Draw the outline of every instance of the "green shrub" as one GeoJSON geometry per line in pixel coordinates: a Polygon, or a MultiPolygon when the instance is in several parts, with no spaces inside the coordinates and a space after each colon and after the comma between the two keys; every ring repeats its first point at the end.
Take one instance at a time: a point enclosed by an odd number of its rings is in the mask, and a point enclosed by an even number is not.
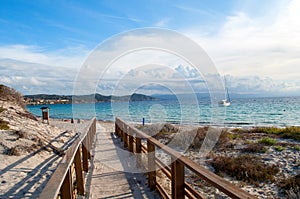
{"type": "Polygon", "coordinates": [[[240,138],[240,135],[235,133],[227,133],[227,137],[231,140],[234,140],[240,138]]]}
{"type": "Polygon", "coordinates": [[[285,148],[281,146],[276,146],[273,148],[277,151],[281,151],[285,150],[285,148]]]}
{"type": "Polygon", "coordinates": [[[264,153],[268,150],[266,148],[263,144],[255,143],[251,143],[247,145],[246,148],[242,149],[242,152],[253,153],[264,153]]]}
{"type": "Polygon", "coordinates": [[[295,150],[300,151],[300,146],[298,145],[296,145],[292,148],[295,150]]]}
{"type": "Polygon", "coordinates": [[[9,128],[8,123],[9,125],[9,123],[1,119],[0,120],[0,130],[8,130],[9,128]]]}
{"type": "Polygon", "coordinates": [[[4,154],[11,156],[20,156],[21,155],[21,151],[18,146],[14,146],[16,147],[7,148],[4,152],[4,154]]]}
{"type": "Polygon", "coordinates": [[[277,141],[274,139],[267,137],[265,137],[258,141],[259,143],[271,146],[277,144],[277,141]]]}
{"type": "Polygon", "coordinates": [[[299,190],[300,186],[300,174],[298,174],[298,175],[290,177],[286,179],[284,179],[280,181],[279,180],[278,186],[282,189],[286,191],[293,190],[299,190]]]}
{"type": "Polygon", "coordinates": [[[1,107],[0,108],[0,113],[1,113],[6,110],[5,108],[1,107]]]}
{"type": "Polygon", "coordinates": [[[291,139],[300,140],[300,127],[291,126],[291,127],[280,128],[274,127],[259,127],[252,130],[253,131],[257,133],[261,133],[272,134],[278,135],[283,138],[291,139]]]}
{"type": "Polygon", "coordinates": [[[274,179],[274,175],[279,172],[279,170],[278,166],[274,165],[270,166],[264,164],[260,162],[260,158],[256,156],[250,155],[243,155],[241,156],[235,157],[219,156],[215,157],[211,162],[211,164],[215,170],[216,173],[219,174],[225,173],[230,176],[235,178],[238,180],[246,181],[252,183],[254,183],[272,180],[274,179]]]}

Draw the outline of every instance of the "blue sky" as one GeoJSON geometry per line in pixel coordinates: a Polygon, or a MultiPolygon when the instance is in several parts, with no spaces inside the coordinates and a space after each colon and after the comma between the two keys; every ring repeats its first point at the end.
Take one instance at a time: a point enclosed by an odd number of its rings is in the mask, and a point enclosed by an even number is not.
{"type": "MultiPolygon", "coordinates": [[[[226,75],[228,80],[228,86],[232,92],[243,93],[280,93],[284,95],[300,95],[300,58],[300,25],[299,18],[300,2],[292,0],[243,0],[211,1],[207,0],[195,1],[85,1],[44,0],[38,1],[8,0],[1,1],[0,12],[0,82],[9,85],[26,94],[41,93],[49,93],[68,94],[72,93],[73,82],[79,70],[89,54],[98,44],[116,34],[136,28],[153,27],[166,28],[177,31],[189,37],[198,43],[212,59],[221,75],[226,75]]],[[[99,86],[99,92],[109,94],[114,87],[108,83],[104,83],[99,86]]],[[[180,66],[180,64],[172,67],[178,71],[192,71],[189,65],[180,66]]],[[[120,72],[124,75],[135,69],[129,69],[120,72]]],[[[156,76],[155,71],[150,74],[156,76]]]]}

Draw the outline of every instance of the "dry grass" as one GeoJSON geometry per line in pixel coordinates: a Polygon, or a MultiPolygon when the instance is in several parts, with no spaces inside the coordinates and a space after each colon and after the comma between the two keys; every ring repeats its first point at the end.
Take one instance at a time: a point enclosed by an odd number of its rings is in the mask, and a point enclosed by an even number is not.
{"type": "Polygon", "coordinates": [[[234,129],[233,132],[242,133],[263,133],[265,134],[276,135],[282,138],[289,139],[299,140],[300,142],[300,127],[298,126],[293,126],[289,127],[282,128],[274,127],[259,127],[247,130],[243,129],[234,129]]]}
{"type": "Polygon", "coordinates": [[[0,113],[4,112],[6,109],[2,107],[0,107],[0,113]]]}
{"type": "MultiPolygon", "coordinates": [[[[219,150],[223,150],[227,148],[231,148],[232,146],[231,140],[237,139],[238,137],[228,132],[227,130],[223,129],[220,134],[216,143],[215,148],[219,150]]],[[[209,127],[199,127],[195,136],[194,135],[194,140],[191,145],[190,148],[191,149],[200,149],[207,134],[209,127]]]]}
{"type": "Polygon", "coordinates": [[[4,154],[11,156],[20,156],[22,151],[19,146],[13,146],[15,147],[7,148],[4,152],[4,154]]]}
{"type": "Polygon", "coordinates": [[[246,148],[242,149],[242,152],[251,153],[264,153],[268,150],[266,148],[263,144],[255,143],[251,143],[247,145],[246,148]]]}
{"type": "Polygon", "coordinates": [[[10,88],[4,85],[0,84],[0,99],[6,101],[12,101],[18,104],[22,107],[25,108],[24,98],[23,98],[22,94],[19,93],[19,92],[12,88],[10,88]]]}
{"type": "Polygon", "coordinates": [[[277,141],[274,139],[267,137],[262,137],[264,138],[260,138],[262,139],[258,141],[259,143],[264,144],[270,146],[277,144],[277,141]]]}
{"type": "Polygon", "coordinates": [[[287,198],[300,198],[297,196],[300,196],[300,174],[298,174],[298,175],[290,177],[291,178],[284,179],[279,182],[278,185],[282,190],[283,191],[284,191],[287,198]]]}
{"type": "Polygon", "coordinates": [[[260,162],[260,158],[256,156],[250,155],[243,155],[236,157],[218,156],[214,158],[211,162],[211,164],[214,168],[216,173],[220,175],[226,174],[238,180],[240,180],[251,183],[256,184],[259,182],[269,181],[273,181],[274,179],[274,175],[279,172],[279,170],[278,166],[274,165],[270,166],[264,164],[260,162]]]}
{"type": "Polygon", "coordinates": [[[9,128],[8,123],[9,125],[9,123],[1,119],[0,120],[0,130],[8,130],[9,128]]]}

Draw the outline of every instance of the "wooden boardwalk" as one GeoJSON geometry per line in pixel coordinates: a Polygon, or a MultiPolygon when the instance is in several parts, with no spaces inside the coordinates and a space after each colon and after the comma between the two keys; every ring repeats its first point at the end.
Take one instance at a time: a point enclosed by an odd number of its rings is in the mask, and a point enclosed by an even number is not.
{"type": "Polygon", "coordinates": [[[122,144],[119,138],[115,137],[114,133],[105,128],[98,123],[97,124],[97,128],[96,139],[93,152],[92,163],[92,170],[88,177],[87,188],[87,192],[90,199],[101,198],[148,198],[152,199],[161,198],[158,194],[153,191],[150,191],[146,183],[146,175],[142,173],[126,172],[123,171],[130,171],[130,165],[135,165],[135,160],[130,158],[130,153],[123,151],[122,144]]]}

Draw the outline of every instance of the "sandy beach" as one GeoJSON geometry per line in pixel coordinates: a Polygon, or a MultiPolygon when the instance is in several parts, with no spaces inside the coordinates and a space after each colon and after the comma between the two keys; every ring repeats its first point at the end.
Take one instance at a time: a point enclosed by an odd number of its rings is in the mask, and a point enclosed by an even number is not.
{"type": "MultiPolygon", "coordinates": [[[[59,154],[70,146],[76,137],[76,134],[80,133],[85,126],[85,121],[77,125],[66,122],[55,120],[51,120],[49,125],[40,123],[31,124],[35,126],[32,130],[40,133],[38,137],[43,135],[43,128],[47,135],[47,140],[50,140],[49,145],[36,146],[36,148],[30,148],[26,151],[17,152],[20,154],[5,154],[8,148],[18,147],[21,151],[20,142],[24,150],[26,144],[30,147],[31,142],[25,139],[27,138],[18,138],[18,137],[13,130],[5,131],[0,132],[2,136],[1,143],[1,150],[0,159],[4,161],[0,161],[0,198],[37,198],[54,171],[61,159],[63,154],[59,154]],[[58,148],[59,152],[54,149],[58,148]],[[38,125],[40,129],[36,129],[38,125]]],[[[26,123],[26,127],[21,125],[20,128],[28,130],[30,129],[30,123],[26,123]]]]}

